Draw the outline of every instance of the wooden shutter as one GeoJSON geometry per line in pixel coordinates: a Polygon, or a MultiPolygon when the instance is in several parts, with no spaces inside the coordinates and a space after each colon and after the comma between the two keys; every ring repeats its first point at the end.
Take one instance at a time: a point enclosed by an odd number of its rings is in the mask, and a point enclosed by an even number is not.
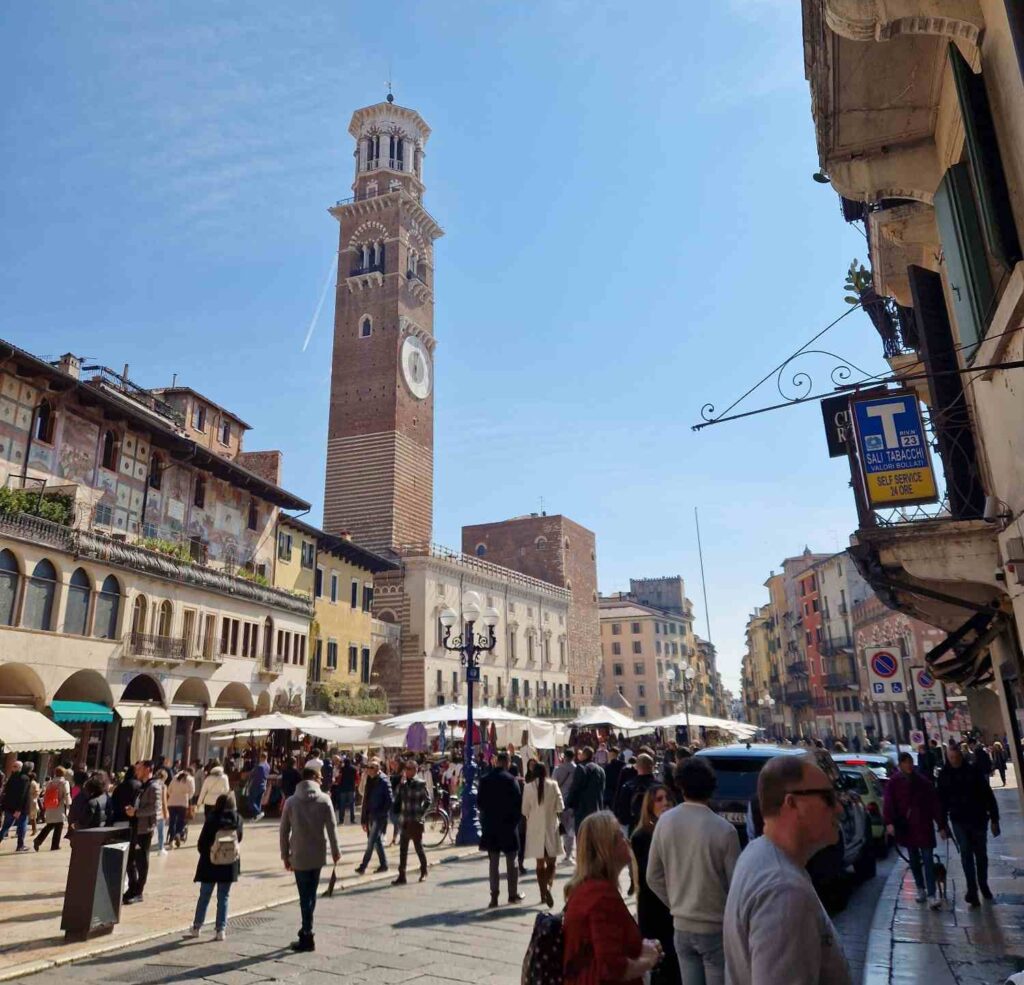
{"type": "Polygon", "coordinates": [[[1021,251],[994,124],[983,77],[974,73],[956,45],[950,41],[949,57],[965,132],[965,143],[975,190],[982,227],[991,255],[1010,268],[1021,259],[1021,251]]]}
{"type": "Polygon", "coordinates": [[[952,166],[946,173],[935,194],[934,203],[952,302],[965,362],[971,359],[986,331],[994,296],[993,287],[983,242],[979,218],[972,191],[968,164],[963,163],[952,166]]]}

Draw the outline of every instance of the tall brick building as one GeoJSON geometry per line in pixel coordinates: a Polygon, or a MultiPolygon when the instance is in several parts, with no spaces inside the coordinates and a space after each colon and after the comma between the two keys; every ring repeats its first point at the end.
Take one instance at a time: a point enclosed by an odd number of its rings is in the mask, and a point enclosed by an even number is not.
{"type": "Polygon", "coordinates": [[[401,545],[429,545],[432,529],[433,458],[433,242],[443,231],[422,205],[424,148],[431,130],[416,111],[395,105],[391,98],[354,112],[348,131],[356,142],[353,197],[338,202],[329,212],[339,221],[338,273],[325,487],[324,529],[332,533],[347,529],[357,543],[377,552],[401,545]]]}
{"type": "Polygon", "coordinates": [[[592,704],[598,691],[602,665],[600,645],[600,622],[597,587],[596,540],[594,533],[562,515],[549,516],[543,513],[522,516],[498,522],[464,526],[462,532],[462,552],[571,591],[572,595],[568,616],[568,673],[571,705],[577,707],[592,704]]]}

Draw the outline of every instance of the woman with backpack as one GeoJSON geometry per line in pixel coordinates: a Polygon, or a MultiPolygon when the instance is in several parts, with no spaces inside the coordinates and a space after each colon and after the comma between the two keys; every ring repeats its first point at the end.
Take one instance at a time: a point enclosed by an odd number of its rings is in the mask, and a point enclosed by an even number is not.
{"type": "Polygon", "coordinates": [[[60,838],[67,820],[67,810],[71,803],[70,786],[65,778],[65,769],[59,766],[54,769],[54,776],[46,785],[43,795],[43,802],[45,826],[33,841],[33,848],[38,852],[42,843],[52,831],[51,851],[60,851],[60,838]]]}
{"type": "Polygon", "coordinates": [[[184,934],[188,938],[198,937],[206,916],[209,903],[215,887],[217,891],[217,904],[215,928],[215,941],[224,941],[228,916],[228,903],[231,886],[238,879],[240,871],[239,845],[243,834],[243,822],[237,811],[234,795],[230,792],[219,796],[211,812],[207,814],[197,845],[200,856],[194,880],[201,885],[192,927],[184,934]]]}
{"type": "Polygon", "coordinates": [[[526,782],[522,799],[522,813],[525,820],[525,855],[536,859],[536,875],[541,899],[549,908],[554,905],[552,890],[559,847],[558,821],[564,807],[558,783],[548,778],[546,765],[532,761],[532,778],[526,782]]]}

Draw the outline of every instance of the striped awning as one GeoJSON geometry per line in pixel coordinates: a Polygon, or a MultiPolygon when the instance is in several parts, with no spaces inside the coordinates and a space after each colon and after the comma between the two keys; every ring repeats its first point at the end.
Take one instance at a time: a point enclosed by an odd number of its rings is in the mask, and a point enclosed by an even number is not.
{"type": "Polygon", "coordinates": [[[0,706],[0,745],[7,752],[53,751],[74,748],[77,742],[76,738],[44,715],[32,709],[21,706],[0,706]]]}
{"type": "Polygon", "coordinates": [[[245,709],[237,708],[207,708],[205,718],[207,723],[217,723],[238,721],[246,718],[248,713],[245,709]]]}

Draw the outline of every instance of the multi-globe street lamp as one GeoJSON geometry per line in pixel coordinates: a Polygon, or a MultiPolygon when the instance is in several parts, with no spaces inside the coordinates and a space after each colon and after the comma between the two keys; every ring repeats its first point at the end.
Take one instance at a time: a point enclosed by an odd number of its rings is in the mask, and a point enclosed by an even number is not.
{"type": "Polygon", "coordinates": [[[773,715],[773,709],[776,703],[775,699],[770,694],[766,694],[760,699],[759,703],[767,712],[768,718],[768,722],[772,736],[775,733],[773,715]]]}
{"type": "Polygon", "coordinates": [[[690,724],[689,697],[695,686],[696,671],[688,662],[684,662],[679,670],[672,668],[669,673],[671,691],[676,694],[682,693],[684,703],[687,737],[687,743],[692,744],[692,736],[690,724]]]}
{"type": "Polygon", "coordinates": [[[459,653],[461,663],[466,667],[467,697],[467,714],[463,761],[463,786],[460,823],[456,838],[456,845],[478,845],[480,837],[475,780],[475,762],[473,750],[473,704],[474,684],[480,680],[479,655],[493,650],[496,646],[495,627],[500,615],[494,607],[482,608],[480,594],[471,591],[464,594],[461,603],[463,628],[460,634],[452,637],[452,631],[461,618],[452,608],[446,607],[438,617],[444,629],[443,644],[446,650],[459,653]],[[482,621],[486,630],[484,634],[476,634],[474,628],[477,621],[482,621]]]}

